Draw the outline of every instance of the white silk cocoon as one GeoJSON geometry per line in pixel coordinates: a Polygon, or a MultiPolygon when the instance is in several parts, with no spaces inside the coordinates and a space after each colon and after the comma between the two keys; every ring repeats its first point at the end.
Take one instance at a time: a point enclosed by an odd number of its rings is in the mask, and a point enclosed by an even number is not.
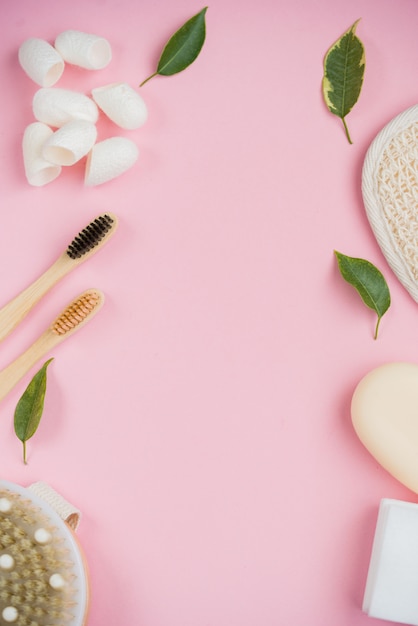
{"type": "Polygon", "coordinates": [[[85,185],[90,186],[96,186],[113,179],[117,177],[132,167],[137,160],[139,155],[139,150],[134,142],[124,137],[111,137],[95,144],[87,157],[85,176],[85,185]]]}
{"type": "Polygon", "coordinates": [[[50,44],[45,40],[37,38],[29,38],[21,44],[18,53],[19,62],[22,68],[33,81],[42,87],[50,87],[56,83],[63,73],[65,64],[63,59],[59,52],[50,44]]]}
{"type": "Polygon", "coordinates": [[[41,88],[35,93],[32,104],[33,113],[35,118],[39,121],[54,127],[60,127],[66,123],[74,119],[83,120],[93,123],[97,122],[99,113],[98,108],[95,102],[85,94],[70,90],[53,87],[54,88],[41,88]]]}
{"type": "Polygon", "coordinates": [[[42,150],[45,143],[53,134],[53,130],[48,126],[40,122],[33,122],[27,126],[24,132],[22,143],[23,159],[26,178],[30,185],[36,186],[40,187],[52,181],[59,176],[62,168],[58,165],[52,164],[43,157],[42,150]]]}
{"type": "Polygon", "coordinates": [[[110,44],[105,38],[92,34],[76,30],[66,30],[59,34],[55,40],[55,48],[61,55],[66,62],[87,69],[93,70],[102,69],[108,65],[112,58],[112,52],[110,44]]]}
{"type": "Polygon", "coordinates": [[[96,141],[97,135],[97,130],[95,124],[82,120],[71,120],[59,128],[45,141],[42,152],[44,158],[54,164],[66,166],[72,165],[78,161],[90,151],[96,141]]]}
{"type": "Polygon", "coordinates": [[[111,120],[120,127],[130,130],[138,128],[144,124],[148,117],[148,113],[146,105],[140,94],[128,84],[123,82],[119,82],[92,89],[92,95],[93,99],[99,107],[107,116],[111,120]]]}

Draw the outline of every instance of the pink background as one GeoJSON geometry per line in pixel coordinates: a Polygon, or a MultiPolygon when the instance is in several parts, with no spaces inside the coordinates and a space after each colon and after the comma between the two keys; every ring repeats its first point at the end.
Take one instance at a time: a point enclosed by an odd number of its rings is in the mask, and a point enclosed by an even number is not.
{"type": "Polygon", "coordinates": [[[177,77],[156,77],[140,90],[150,110],[147,124],[137,131],[122,131],[101,119],[99,138],[121,133],[137,142],[141,153],[137,165],[118,179],[92,189],[83,187],[84,162],[65,170],[59,179],[44,188],[29,187],[23,172],[21,141],[24,127],[32,121],[31,100],[38,87],[22,72],[17,60],[18,46],[32,35],[52,41],[59,32],[73,28],[106,36],[113,47],[113,62],[103,71],[91,72],[68,66],[58,85],[85,92],[114,80],[136,85],[154,71],[162,46],[180,25],[205,5],[194,0],[89,0],[17,0],[1,3],[0,72],[2,83],[0,135],[1,226],[0,231],[0,297],[4,304],[51,265],[79,230],[100,213],[114,211],[120,219],[119,230],[107,247],[57,285],[1,347],[0,368],[26,349],[75,295],[92,286],[105,291],[106,305],[93,322],[53,351],[44,414],[39,430],[28,445],[29,465],[21,463],[21,445],[13,433],[13,410],[31,376],[26,376],[0,406],[0,477],[25,485],[44,479],[84,512],[78,534],[90,564],[92,593],[89,626],[282,626],[365,626],[375,622],[360,611],[380,498],[418,499],[382,469],[356,439],[350,420],[350,400],[356,384],[367,371],[387,361],[418,361],[418,308],[390,271],[367,224],[360,188],[362,162],[371,140],[390,119],[418,101],[417,0],[299,0],[212,0],[207,13],[207,40],[197,61],[177,77]],[[327,48],[360,17],[357,33],[366,47],[367,65],[362,97],[347,119],[354,144],[347,143],[340,120],[327,111],[321,95],[322,61],[327,48]],[[372,260],[386,275],[394,302],[381,323],[379,340],[373,341],[375,316],[338,274],[333,249],[372,260]]]}

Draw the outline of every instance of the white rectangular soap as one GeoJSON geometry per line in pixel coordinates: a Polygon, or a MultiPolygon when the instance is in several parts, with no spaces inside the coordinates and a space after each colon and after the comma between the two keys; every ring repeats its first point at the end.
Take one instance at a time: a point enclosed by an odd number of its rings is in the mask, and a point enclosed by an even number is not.
{"type": "Polygon", "coordinates": [[[382,499],[380,505],[365,591],[363,605],[363,610],[371,617],[414,626],[418,626],[418,504],[391,499],[382,499]]]}

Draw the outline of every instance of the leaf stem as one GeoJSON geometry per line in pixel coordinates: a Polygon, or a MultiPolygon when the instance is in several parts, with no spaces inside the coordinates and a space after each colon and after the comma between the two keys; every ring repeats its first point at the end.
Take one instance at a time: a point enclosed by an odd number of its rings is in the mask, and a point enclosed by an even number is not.
{"type": "Polygon", "coordinates": [[[380,315],[377,320],[377,322],[374,335],[374,339],[376,340],[378,336],[378,332],[381,319],[380,315]]]}
{"type": "Polygon", "coordinates": [[[23,441],[23,461],[26,466],[27,464],[27,450],[26,441],[23,441]]]}
{"type": "Polygon", "coordinates": [[[142,82],[140,83],[139,87],[141,87],[146,83],[152,78],[157,75],[158,75],[158,71],[156,71],[147,78],[142,82]]]}
{"type": "Polygon", "coordinates": [[[351,145],[353,143],[351,139],[350,135],[345,119],[345,117],[343,117],[341,118],[343,123],[347,139],[351,145]]]}

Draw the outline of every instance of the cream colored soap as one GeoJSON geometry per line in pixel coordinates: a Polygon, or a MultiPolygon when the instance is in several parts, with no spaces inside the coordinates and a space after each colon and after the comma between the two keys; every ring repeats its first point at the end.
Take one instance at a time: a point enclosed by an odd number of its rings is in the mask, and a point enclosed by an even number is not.
{"type": "Polygon", "coordinates": [[[418,494],[418,365],[404,362],[396,362],[383,365],[371,371],[360,381],[353,394],[351,406],[352,423],[359,439],[380,464],[398,480],[413,491],[418,494]]]}

